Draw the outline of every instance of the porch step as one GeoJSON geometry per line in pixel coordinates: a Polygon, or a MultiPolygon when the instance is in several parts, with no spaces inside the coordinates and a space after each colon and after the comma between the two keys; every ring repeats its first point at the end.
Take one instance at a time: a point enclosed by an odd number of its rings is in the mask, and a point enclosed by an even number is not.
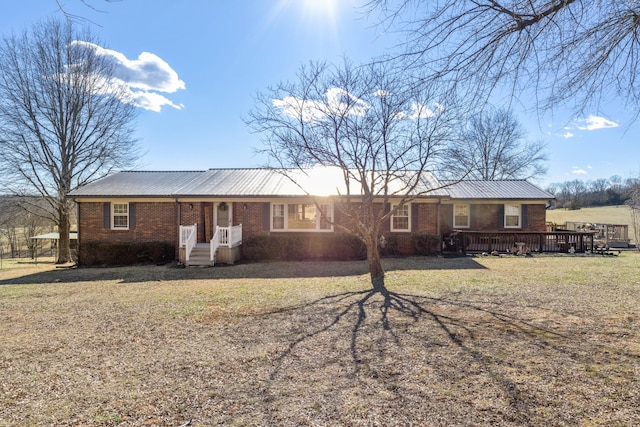
{"type": "Polygon", "coordinates": [[[190,255],[189,259],[186,263],[187,266],[214,266],[215,260],[212,262],[209,258],[210,249],[209,245],[205,244],[203,245],[199,244],[194,247],[190,255]]]}

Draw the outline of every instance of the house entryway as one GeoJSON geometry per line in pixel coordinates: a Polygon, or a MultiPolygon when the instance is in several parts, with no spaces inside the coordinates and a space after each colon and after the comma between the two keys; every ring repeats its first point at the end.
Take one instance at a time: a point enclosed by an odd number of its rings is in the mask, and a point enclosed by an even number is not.
{"type": "Polygon", "coordinates": [[[204,241],[197,243],[208,243],[213,237],[216,230],[216,226],[226,228],[231,226],[231,206],[225,202],[203,202],[204,232],[204,241]]]}
{"type": "Polygon", "coordinates": [[[232,264],[240,258],[240,246],[242,242],[242,224],[232,226],[232,203],[222,202],[202,202],[201,223],[187,226],[180,226],[180,249],[179,254],[180,262],[188,266],[213,266],[216,262],[232,264]],[[198,234],[198,227],[202,228],[198,234]]]}

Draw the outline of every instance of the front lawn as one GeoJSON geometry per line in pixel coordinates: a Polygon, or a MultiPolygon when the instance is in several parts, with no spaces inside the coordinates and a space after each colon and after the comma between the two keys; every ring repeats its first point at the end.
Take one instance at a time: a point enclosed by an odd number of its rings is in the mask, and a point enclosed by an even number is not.
{"type": "Polygon", "coordinates": [[[578,256],[490,257],[384,259],[389,295],[371,294],[365,262],[345,262],[242,264],[231,267],[180,269],[170,266],[87,269],[24,268],[0,270],[0,426],[90,425],[152,426],[286,426],[640,426],[640,254],[627,252],[616,257],[578,256]]]}

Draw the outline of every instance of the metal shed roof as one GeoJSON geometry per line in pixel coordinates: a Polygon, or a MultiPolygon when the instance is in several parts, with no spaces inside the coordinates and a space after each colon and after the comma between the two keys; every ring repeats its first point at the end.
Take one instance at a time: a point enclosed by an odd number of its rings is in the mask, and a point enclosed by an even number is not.
{"type": "MultiPolygon", "coordinates": [[[[52,232],[48,233],[31,237],[31,239],[40,240],[59,240],[60,236],[58,232],[52,232]]],[[[69,235],[69,239],[72,240],[77,240],[77,237],[78,233],[76,232],[70,232],[69,235]]]]}

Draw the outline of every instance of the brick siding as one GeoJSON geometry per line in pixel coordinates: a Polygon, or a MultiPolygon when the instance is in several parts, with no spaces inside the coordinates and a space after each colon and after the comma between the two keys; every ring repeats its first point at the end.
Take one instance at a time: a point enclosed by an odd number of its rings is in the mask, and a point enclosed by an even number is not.
{"type": "Polygon", "coordinates": [[[178,231],[176,222],[177,214],[177,205],[173,203],[135,203],[135,227],[128,230],[113,230],[104,227],[105,222],[104,215],[104,203],[80,202],[79,207],[79,243],[92,241],[113,242],[147,241],[170,242],[177,246],[178,231]]]}
{"type": "MultiPolygon", "coordinates": [[[[178,218],[178,204],[174,202],[135,202],[135,226],[128,230],[113,230],[104,227],[104,202],[80,202],[78,207],[79,211],[79,245],[83,242],[168,242],[178,247],[178,222],[183,225],[198,224],[199,241],[204,241],[204,218],[205,206],[213,207],[212,202],[180,203],[180,218],[178,218]]],[[[452,232],[453,206],[448,204],[440,205],[432,203],[414,203],[410,209],[412,232],[391,232],[387,221],[380,233],[397,241],[398,254],[414,254],[412,234],[438,234],[437,216],[440,209],[440,232],[444,234],[452,232]]],[[[271,206],[268,202],[233,202],[232,215],[232,224],[243,224],[243,237],[271,234],[265,216],[271,206]]],[[[499,211],[501,204],[476,204],[473,209],[474,217],[472,230],[499,230],[499,211]]],[[[521,231],[546,231],[546,212],[544,204],[536,204],[527,206],[528,224],[521,231]]],[[[336,222],[341,220],[339,210],[334,212],[336,222]]]]}
{"type": "MultiPolygon", "coordinates": [[[[500,210],[503,205],[497,204],[472,204],[471,213],[471,227],[460,230],[479,231],[515,231],[546,232],[546,208],[544,204],[531,204],[527,205],[527,224],[520,229],[507,229],[501,227],[500,210]]],[[[447,234],[453,231],[453,205],[447,204],[441,206],[440,214],[441,226],[441,233],[447,234]]]]}

